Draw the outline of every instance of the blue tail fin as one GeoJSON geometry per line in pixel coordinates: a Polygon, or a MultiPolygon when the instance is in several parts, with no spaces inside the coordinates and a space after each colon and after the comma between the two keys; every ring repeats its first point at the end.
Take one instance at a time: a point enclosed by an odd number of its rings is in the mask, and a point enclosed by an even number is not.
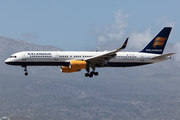
{"type": "Polygon", "coordinates": [[[139,52],[151,53],[158,54],[162,54],[163,52],[167,41],[172,28],[173,27],[165,27],[155,36],[157,37],[154,37],[146,47],[141,51],[139,52]]]}

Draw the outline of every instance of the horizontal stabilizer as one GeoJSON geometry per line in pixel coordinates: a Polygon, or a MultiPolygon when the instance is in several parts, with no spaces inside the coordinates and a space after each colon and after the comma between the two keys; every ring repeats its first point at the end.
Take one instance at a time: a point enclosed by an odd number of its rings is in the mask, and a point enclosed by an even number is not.
{"type": "Polygon", "coordinates": [[[169,56],[174,54],[176,53],[169,53],[167,54],[166,54],[158,56],[151,58],[152,59],[161,59],[169,56]]]}

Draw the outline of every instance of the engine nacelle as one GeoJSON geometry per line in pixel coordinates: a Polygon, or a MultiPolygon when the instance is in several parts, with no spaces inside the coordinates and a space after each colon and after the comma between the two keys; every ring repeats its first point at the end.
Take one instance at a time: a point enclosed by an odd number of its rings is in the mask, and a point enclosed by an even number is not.
{"type": "Polygon", "coordinates": [[[86,61],[76,60],[72,60],[71,62],[70,60],[70,63],[69,67],[63,66],[61,67],[61,71],[64,73],[69,73],[81,71],[81,69],[85,69],[87,66],[87,65],[86,61]]]}
{"type": "Polygon", "coordinates": [[[81,71],[82,70],[72,69],[71,68],[64,66],[61,67],[61,72],[65,73],[69,73],[81,71]]]}
{"type": "Polygon", "coordinates": [[[70,62],[69,68],[70,67],[72,69],[85,69],[87,65],[86,61],[77,60],[73,60],[71,61],[70,62]]]}

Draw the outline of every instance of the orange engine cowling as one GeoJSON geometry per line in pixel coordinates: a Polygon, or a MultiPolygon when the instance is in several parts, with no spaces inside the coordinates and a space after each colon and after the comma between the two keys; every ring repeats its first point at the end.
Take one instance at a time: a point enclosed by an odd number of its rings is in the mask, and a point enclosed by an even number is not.
{"type": "Polygon", "coordinates": [[[73,60],[71,61],[70,62],[70,63],[69,67],[63,66],[61,67],[61,71],[64,73],[69,73],[81,71],[81,69],[85,69],[87,65],[86,61],[77,60],[73,60]]]}
{"type": "Polygon", "coordinates": [[[68,68],[70,67],[62,66],[61,68],[61,72],[66,73],[68,73],[77,72],[81,70],[74,69],[68,68]]]}

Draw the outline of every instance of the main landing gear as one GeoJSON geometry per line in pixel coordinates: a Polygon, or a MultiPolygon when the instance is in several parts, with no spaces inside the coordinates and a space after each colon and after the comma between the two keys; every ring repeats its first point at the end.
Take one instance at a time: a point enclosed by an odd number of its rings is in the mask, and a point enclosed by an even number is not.
{"type": "Polygon", "coordinates": [[[85,77],[91,77],[89,78],[93,77],[94,74],[96,76],[100,73],[97,72],[91,71],[93,72],[87,73],[86,72],[85,77]]]}
{"type": "Polygon", "coordinates": [[[93,77],[94,74],[96,76],[100,73],[96,72],[95,71],[95,64],[88,64],[87,69],[86,67],[87,74],[86,72],[85,77],[91,77],[89,78],[93,77]],[[91,67],[93,71],[90,72],[90,67],[91,67]]]}
{"type": "Polygon", "coordinates": [[[21,66],[25,68],[24,69],[25,73],[24,73],[26,77],[28,75],[27,68],[27,66],[21,66]]]}

